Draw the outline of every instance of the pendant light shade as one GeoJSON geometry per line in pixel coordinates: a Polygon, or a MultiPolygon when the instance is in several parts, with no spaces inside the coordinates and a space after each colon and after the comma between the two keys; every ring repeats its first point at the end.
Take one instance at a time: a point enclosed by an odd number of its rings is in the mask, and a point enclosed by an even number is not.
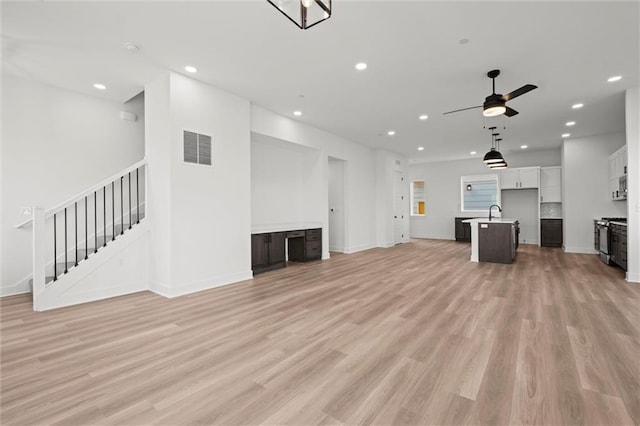
{"type": "Polygon", "coordinates": [[[331,0],[266,0],[297,26],[301,29],[307,29],[331,17],[331,0]]]}
{"type": "Polygon", "coordinates": [[[493,147],[492,147],[490,151],[485,154],[483,161],[489,165],[489,167],[492,163],[496,163],[504,161],[502,154],[493,147]]]}

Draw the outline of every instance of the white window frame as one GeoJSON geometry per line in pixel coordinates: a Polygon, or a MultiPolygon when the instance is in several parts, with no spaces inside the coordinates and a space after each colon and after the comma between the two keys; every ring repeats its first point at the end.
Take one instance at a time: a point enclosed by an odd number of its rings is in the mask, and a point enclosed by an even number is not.
{"type": "MultiPolygon", "coordinates": [[[[498,174],[486,174],[484,175],[461,176],[460,183],[460,211],[465,213],[469,213],[478,214],[483,213],[488,216],[488,209],[484,210],[464,210],[464,194],[466,190],[466,185],[473,182],[496,181],[496,204],[501,205],[501,194],[500,179],[498,174]]],[[[501,213],[498,211],[494,210],[496,217],[500,217],[501,213]]]]}

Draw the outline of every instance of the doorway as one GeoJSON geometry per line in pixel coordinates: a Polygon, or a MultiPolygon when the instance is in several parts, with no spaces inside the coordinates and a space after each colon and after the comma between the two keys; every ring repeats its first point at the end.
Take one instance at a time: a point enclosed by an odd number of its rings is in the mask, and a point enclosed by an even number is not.
{"type": "Polygon", "coordinates": [[[394,244],[401,244],[404,240],[404,194],[405,186],[403,173],[399,171],[394,171],[393,190],[393,220],[394,240],[394,244]]]}
{"type": "Polygon", "coordinates": [[[345,250],[345,166],[346,161],[330,157],[328,159],[328,198],[329,220],[328,224],[329,228],[329,251],[343,253],[345,250]]]}

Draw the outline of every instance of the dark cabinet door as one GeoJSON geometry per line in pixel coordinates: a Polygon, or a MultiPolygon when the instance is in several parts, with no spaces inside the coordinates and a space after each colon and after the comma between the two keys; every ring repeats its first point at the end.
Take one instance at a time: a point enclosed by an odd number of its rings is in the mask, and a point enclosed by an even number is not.
{"type": "Polygon", "coordinates": [[[470,219],[467,216],[462,218],[454,218],[455,224],[455,237],[456,241],[471,242],[471,228],[470,223],[463,223],[463,219],[464,220],[470,219]]]}
{"type": "Polygon", "coordinates": [[[562,219],[541,219],[541,246],[546,247],[561,247],[563,242],[562,219]]]}
{"type": "Polygon", "coordinates": [[[268,251],[267,242],[269,234],[252,234],[251,237],[252,261],[252,269],[263,267],[268,265],[269,261],[268,256],[268,251]]]}
{"type": "Polygon", "coordinates": [[[271,234],[269,248],[269,264],[285,263],[285,232],[276,232],[271,234]]]}

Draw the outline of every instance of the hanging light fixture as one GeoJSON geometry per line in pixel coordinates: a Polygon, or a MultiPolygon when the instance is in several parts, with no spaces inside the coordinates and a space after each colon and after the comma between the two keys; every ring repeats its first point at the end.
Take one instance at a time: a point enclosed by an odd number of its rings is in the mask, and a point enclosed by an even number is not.
{"type": "Polygon", "coordinates": [[[495,127],[490,127],[489,129],[492,133],[492,143],[490,151],[485,154],[483,161],[488,165],[494,163],[498,163],[505,160],[502,155],[496,148],[495,137],[500,134],[494,133],[495,127]]]}
{"type": "Polygon", "coordinates": [[[266,0],[277,9],[297,26],[301,29],[307,29],[331,17],[331,0],[266,0]]]}
{"type": "Polygon", "coordinates": [[[493,170],[497,170],[504,169],[508,168],[506,161],[502,156],[499,151],[499,142],[503,139],[494,137],[500,135],[498,134],[492,134],[492,138],[493,136],[494,138],[494,144],[496,151],[494,151],[499,153],[502,159],[498,161],[490,163],[487,163],[487,166],[493,170]]]}

